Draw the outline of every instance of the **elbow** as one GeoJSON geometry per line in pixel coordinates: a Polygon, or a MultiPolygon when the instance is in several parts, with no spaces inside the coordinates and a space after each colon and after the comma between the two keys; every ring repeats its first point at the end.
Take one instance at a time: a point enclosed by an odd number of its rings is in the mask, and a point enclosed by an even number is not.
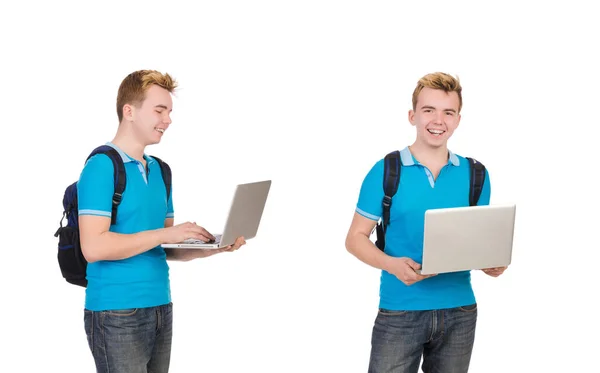
{"type": "Polygon", "coordinates": [[[102,257],[102,249],[99,243],[100,241],[99,237],[93,238],[88,237],[87,239],[81,238],[80,241],[81,248],[81,252],[86,261],[89,263],[97,262],[98,261],[104,260],[107,258],[102,257]]]}
{"type": "Polygon", "coordinates": [[[354,246],[354,241],[353,237],[349,234],[348,234],[345,241],[345,245],[346,251],[354,255],[355,251],[354,250],[355,244],[354,246]]]}
{"type": "Polygon", "coordinates": [[[88,263],[92,263],[101,260],[98,256],[97,254],[97,250],[89,245],[86,245],[82,244],[81,247],[81,251],[84,258],[87,262],[88,263]]]}

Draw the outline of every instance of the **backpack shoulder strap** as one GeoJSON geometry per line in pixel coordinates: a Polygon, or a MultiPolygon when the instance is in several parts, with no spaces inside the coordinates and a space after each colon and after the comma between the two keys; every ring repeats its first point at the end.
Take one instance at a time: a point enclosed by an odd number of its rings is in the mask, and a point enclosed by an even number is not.
{"type": "Polygon", "coordinates": [[[114,167],[114,189],[112,201],[111,224],[115,224],[116,220],[118,207],[121,202],[123,193],[124,193],[126,186],[126,176],[124,163],[118,151],[112,147],[107,145],[102,145],[93,150],[86,161],[96,154],[106,154],[111,160],[114,167]]]}
{"type": "Polygon", "coordinates": [[[478,201],[482,191],[485,179],[486,169],[484,165],[473,158],[466,157],[468,158],[470,169],[470,179],[469,202],[470,206],[474,206],[478,204],[478,201]]]}
{"type": "Polygon", "coordinates": [[[392,197],[396,194],[399,183],[401,170],[400,152],[397,150],[387,154],[384,159],[384,177],[383,184],[384,192],[382,221],[383,219],[383,231],[385,232],[390,219],[390,212],[392,201],[392,197]]]}
{"type": "Polygon", "coordinates": [[[172,175],[170,167],[168,164],[159,158],[155,156],[150,156],[153,158],[157,161],[161,169],[163,180],[165,184],[167,196],[167,200],[170,198],[172,181],[172,175]]]}

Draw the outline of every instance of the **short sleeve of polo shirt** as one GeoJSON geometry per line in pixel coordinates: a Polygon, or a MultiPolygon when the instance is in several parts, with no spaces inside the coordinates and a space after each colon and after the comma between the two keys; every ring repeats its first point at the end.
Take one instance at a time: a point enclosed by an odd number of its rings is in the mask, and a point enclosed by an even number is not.
{"type": "Polygon", "coordinates": [[[356,209],[356,212],[365,217],[372,220],[379,220],[382,214],[382,205],[381,203],[384,196],[383,183],[384,160],[382,159],[373,166],[364,178],[360,191],[356,209]]]}
{"type": "Polygon", "coordinates": [[[114,190],[114,167],[109,157],[101,153],[90,158],[82,170],[77,186],[79,215],[90,215],[111,217],[112,205],[112,198],[114,190]]]}

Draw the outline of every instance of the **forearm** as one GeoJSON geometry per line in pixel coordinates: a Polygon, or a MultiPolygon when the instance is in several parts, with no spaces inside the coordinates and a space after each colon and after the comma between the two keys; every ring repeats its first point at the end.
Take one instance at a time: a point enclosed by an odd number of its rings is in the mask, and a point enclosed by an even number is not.
{"type": "Polygon", "coordinates": [[[165,250],[167,256],[167,260],[176,261],[184,261],[182,262],[190,261],[194,259],[209,257],[222,251],[220,250],[213,250],[191,249],[178,249],[170,248],[165,250]]]}
{"type": "Polygon", "coordinates": [[[391,257],[380,250],[366,235],[358,233],[348,237],[346,241],[346,247],[348,251],[360,260],[368,265],[381,270],[387,270],[390,265],[390,261],[391,257]]]}
{"type": "Polygon", "coordinates": [[[163,243],[163,233],[164,229],[157,229],[131,234],[123,234],[107,231],[86,240],[82,240],[82,251],[88,262],[104,260],[119,260],[131,257],[147,251],[163,243]]]}
{"type": "Polygon", "coordinates": [[[167,260],[176,261],[188,261],[193,259],[190,254],[190,250],[181,249],[167,248],[165,251],[167,259],[167,260]]]}

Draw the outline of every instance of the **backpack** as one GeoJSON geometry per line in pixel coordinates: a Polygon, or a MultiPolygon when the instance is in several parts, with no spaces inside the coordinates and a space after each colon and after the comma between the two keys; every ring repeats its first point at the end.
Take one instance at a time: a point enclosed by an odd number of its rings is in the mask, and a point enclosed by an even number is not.
{"type": "MultiPolygon", "coordinates": [[[[87,269],[87,262],[81,251],[79,235],[78,213],[77,182],[74,182],[66,188],[63,199],[63,215],[60,221],[60,226],[54,235],[59,238],[57,258],[62,275],[67,282],[78,286],[87,287],[86,271],[87,269]],[[67,219],[67,224],[63,226],[63,219],[67,219]]],[[[105,154],[111,159],[114,167],[114,191],[112,201],[111,225],[116,224],[118,207],[122,200],[122,196],[126,187],[126,176],[124,163],[119,152],[110,146],[106,145],[102,145],[93,150],[87,158],[86,162],[93,156],[97,154],[105,154]]],[[[171,171],[169,165],[153,155],[152,157],[160,164],[161,171],[167,194],[167,200],[170,196],[171,190],[171,171]]]]}
{"type": "MultiPolygon", "coordinates": [[[[390,219],[390,211],[392,202],[392,198],[395,194],[399,185],[401,170],[400,152],[396,150],[386,155],[384,159],[384,179],[383,183],[384,191],[384,196],[382,201],[383,209],[382,219],[378,223],[376,229],[376,240],[375,245],[382,251],[384,251],[385,245],[385,235],[390,219]]],[[[469,205],[473,206],[477,205],[480,196],[482,191],[485,178],[486,170],[484,165],[473,158],[466,157],[469,162],[470,172],[469,205]]]]}

